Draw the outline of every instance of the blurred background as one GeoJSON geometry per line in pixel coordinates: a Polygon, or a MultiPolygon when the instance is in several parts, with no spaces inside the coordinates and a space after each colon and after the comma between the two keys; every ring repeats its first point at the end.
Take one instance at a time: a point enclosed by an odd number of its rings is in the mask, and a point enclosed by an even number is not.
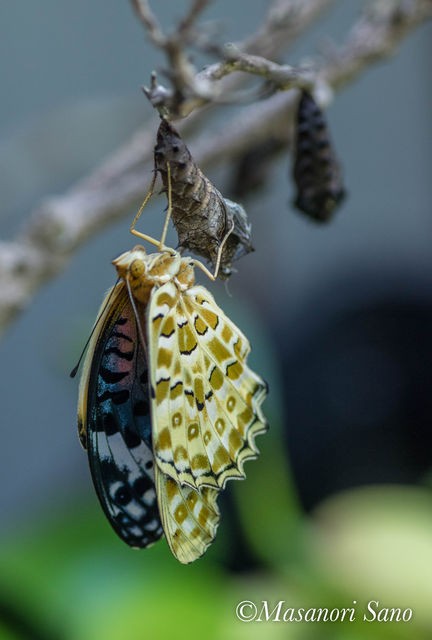
{"type": "MultiPolygon", "coordinates": [[[[244,201],[252,223],[256,252],[242,259],[227,291],[221,282],[214,287],[217,301],[252,341],[251,365],[269,381],[271,392],[264,406],[271,430],[258,439],[261,458],[247,464],[248,481],[231,484],[220,502],[223,515],[217,538],[204,557],[189,567],[174,561],[164,540],[142,553],[127,548],[113,533],[99,507],[76,432],[77,381],[69,378],[95,317],[102,295],[115,282],[111,260],[134,243],[127,230],[134,211],[81,249],[61,277],[48,284],[0,342],[2,439],[0,474],[0,639],[128,640],[177,637],[240,640],[244,638],[296,639],[431,638],[432,629],[432,542],[431,447],[432,273],[431,90],[430,69],[432,30],[430,23],[409,36],[394,59],[371,69],[339,95],[327,113],[335,146],[344,166],[348,196],[330,225],[318,226],[292,209],[291,159],[282,154],[274,164],[266,187],[244,201]],[[234,614],[242,599],[300,607],[358,607],[356,623],[312,624],[241,623],[234,614]],[[411,623],[363,623],[362,613],[370,599],[385,607],[413,608],[411,623]]],[[[127,1],[46,0],[42,3],[4,3],[0,10],[0,194],[0,232],[3,240],[12,237],[41,198],[64,191],[145,123],[156,131],[157,118],[139,90],[153,68],[163,66],[163,59],[150,47],[127,1]]],[[[221,40],[239,40],[257,27],[268,5],[264,0],[218,1],[204,15],[220,21],[221,40]]],[[[330,37],[341,43],[361,3],[340,2],[291,49],[287,62],[297,63],[330,37]]],[[[139,222],[147,232],[158,236],[164,203],[158,198],[139,222]]],[[[185,3],[155,2],[161,22],[167,25],[180,16],[185,3]]],[[[221,171],[210,176],[227,196],[232,177],[221,171]]],[[[222,107],[212,126],[220,126],[225,113],[222,107]]],[[[143,192],[151,178],[143,174],[143,192]]]]}

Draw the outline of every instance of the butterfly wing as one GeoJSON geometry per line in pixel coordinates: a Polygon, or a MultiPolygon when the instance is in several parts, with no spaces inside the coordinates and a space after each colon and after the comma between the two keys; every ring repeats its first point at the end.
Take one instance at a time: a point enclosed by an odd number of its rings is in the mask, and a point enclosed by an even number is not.
{"type": "Polygon", "coordinates": [[[165,474],[155,464],[155,480],[161,518],[166,539],[174,556],[182,563],[187,564],[202,556],[215,537],[219,520],[219,512],[216,502],[218,491],[210,488],[204,488],[200,492],[188,486],[180,486],[170,477],[165,474]]]}
{"type": "Polygon", "coordinates": [[[102,305],[101,316],[87,352],[80,384],[78,419],[80,440],[87,449],[92,478],[101,505],[110,523],[118,535],[130,546],[143,548],[159,539],[163,534],[155,492],[148,384],[148,368],[143,346],[139,338],[137,325],[125,285],[121,282],[107,296],[102,305]]]}
{"type": "Polygon", "coordinates": [[[182,293],[172,281],[153,291],[149,306],[148,337],[152,404],[154,453],[159,469],[181,485],[188,485],[193,488],[210,487],[220,490],[229,478],[244,478],[243,464],[246,460],[258,456],[254,437],[268,428],[260,407],[268,391],[265,382],[247,366],[246,361],[250,348],[248,340],[215,303],[214,299],[204,287],[194,286],[182,293]]]}

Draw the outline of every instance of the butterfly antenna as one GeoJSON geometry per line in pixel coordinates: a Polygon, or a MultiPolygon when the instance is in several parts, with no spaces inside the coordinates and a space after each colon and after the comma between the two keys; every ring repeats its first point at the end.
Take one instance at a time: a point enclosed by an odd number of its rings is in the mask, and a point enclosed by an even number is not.
{"type": "Polygon", "coordinates": [[[107,299],[105,304],[101,310],[92,329],[88,338],[84,346],[78,361],[76,365],[70,373],[70,377],[73,378],[75,377],[79,369],[81,362],[89,344],[92,337],[105,311],[109,304],[116,287],[120,280],[120,278],[118,278],[107,299]]]}

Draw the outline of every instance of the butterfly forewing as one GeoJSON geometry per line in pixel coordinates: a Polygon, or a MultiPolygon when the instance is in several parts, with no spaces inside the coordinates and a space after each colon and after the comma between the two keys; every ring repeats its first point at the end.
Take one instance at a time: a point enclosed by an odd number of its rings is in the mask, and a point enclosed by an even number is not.
{"type": "Polygon", "coordinates": [[[121,282],[114,290],[108,304],[101,305],[103,310],[97,330],[90,344],[84,366],[80,389],[79,420],[81,441],[87,448],[92,478],[103,509],[114,529],[125,542],[134,547],[145,547],[160,538],[163,533],[157,504],[154,478],[149,399],[148,394],[148,369],[143,347],[138,338],[137,324],[125,285],[121,282]]]}
{"type": "Polygon", "coordinates": [[[153,292],[149,308],[149,352],[151,377],[154,451],[158,467],[175,481],[195,488],[206,487],[223,488],[229,478],[244,477],[243,465],[246,460],[257,456],[254,437],[267,428],[260,406],[266,394],[266,384],[245,364],[250,347],[246,337],[225,315],[204,287],[195,286],[181,293],[173,282],[168,282],[153,292]]]}

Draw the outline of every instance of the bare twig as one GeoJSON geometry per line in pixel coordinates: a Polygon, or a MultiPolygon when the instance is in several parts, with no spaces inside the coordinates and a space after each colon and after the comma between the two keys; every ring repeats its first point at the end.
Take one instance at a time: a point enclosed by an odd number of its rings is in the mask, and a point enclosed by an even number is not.
{"type": "Polygon", "coordinates": [[[178,37],[181,39],[189,38],[188,37],[193,28],[196,21],[200,14],[209,4],[211,0],[193,0],[189,11],[185,17],[180,22],[177,29],[178,37]]]}
{"type": "MultiPolygon", "coordinates": [[[[140,200],[145,189],[145,174],[150,175],[154,136],[147,128],[146,132],[138,132],[133,140],[91,175],[61,196],[48,200],[34,212],[23,230],[14,241],[0,244],[0,327],[5,328],[28,303],[43,283],[60,272],[74,251],[99,230],[120,217],[127,208],[140,200]]],[[[376,4],[382,11],[366,13],[353,28],[343,47],[320,67],[319,78],[336,90],[355,78],[372,64],[391,55],[404,37],[414,28],[432,16],[432,4],[430,0],[404,0],[398,3],[381,1],[376,4]]],[[[277,94],[268,100],[243,108],[234,120],[224,126],[224,130],[213,135],[204,132],[192,145],[195,161],[205,170],[212,165],[232,160],[268,138],[274,137],[288,144],[289,134],[288,124],[295,97],[295,91],[277,94]]]]}
{"type": "Polygon", "coordinates": [[[288,49],[303,31],[305,27],[314,22],[320,14],[334,4],[334,0],[274,0],[270,6],[266,17],[257,32],[245,40],[239,47],[244,52],[262,56],[271,59],[277,57],[279,52],[288,49]]]}
{"type": "Polygon", "coordinates": [[[152,42],[158,47],[165,52],[168,60],[169,74],[172,90],[156,83],[156,77],[153,73],[151,87],[143,90],[155,108],[159,109],[162,114],[171,116],[175,115],[184,117],[187,113],[183,107],[183,103],[189,101],[188,96],[195,94],[195,82],[196,70],[189,59],[187,48],[194,39],[194,25],[200,14],[211,0],[192,0],[190,8],[187,14],[179,23],[171,35],[163,34],[160,28],[147,0],[131,0],[137,14],[147,31],[152,42]]]}
{"type": "Polygon", "coordinates": [[[165,47],[165,37],[161,29],[155,16],[150,8],[148,0],[131,0],[131,3],[136,13],[149,35],[152,41],[157,47],[165,47]]]}
{"type": "MultiPolygon", "coordinates": [[[[171,119],[184,118],[193,111],[205,105],[215,103],[222,104],[242,102],[260,98],[264,93],[266,97],[277,90],[305,86],[310,86],[313,76],[305,71],[286,68],[263,58],[263,54],[273,57],[278,55],[280,51],[287,48],[310,21],[331,4],[333,0],[274,0],[263,23],[256,33],[241,43],[226,45],[222,48],[213,46],[211,49],[222,55],[224,60],[199,73],[192,64],[187,54],[187,47],[192,44],[197,48],[205,38],[198,38],[194,25],[199,13],[208,4],[208,0],[195,0],[188,14],[174,33],[161,39],[153,37],[153,25],[155,21],[146,2],[145,14],[141,19],[155,45],[163,51],[168,59],[172,89],[156,82],[153,75],[151,87],[143,89],[151,103],[161,114],[171,119]],[[250,93],[232,94],[233,89],[239,86],[240,82],[238,78],[233,82],[215,82],[238,70],[263,77],[272,81],[271,93],[267,84],[265,92],[261,89],[251,95],[250,93]]],[[[141,0],[132,0],[134,6],[141,0]]]]}
{"type": "Polygon", "coordinates": [[[400,42],[416,27],[432,17],[432,0],[381,0],[371,4],[369,8],[353,27],[344,45],[339,49],[335,48],[328,57],[329,59],[323,77],[336,90],[357,76],[362,70],[376,62],[389,57],[395,52],[400,42]]]}
{"type": "Polygon", "coordinates": [[[234,72],[242,72],[260,76],[274,83],[278,90],[286,90],[290,88],[311,88],[315,82],[316,72],[309,68],[296,68],[289,65],[284,65],[278,64],[260,56],[243,53],[233,44],[226,44],[223,51],[225,62],[216,64],[208,67],[197,76],[200,78],[205,78],[209,81],[216,81],[234,72]]]}

